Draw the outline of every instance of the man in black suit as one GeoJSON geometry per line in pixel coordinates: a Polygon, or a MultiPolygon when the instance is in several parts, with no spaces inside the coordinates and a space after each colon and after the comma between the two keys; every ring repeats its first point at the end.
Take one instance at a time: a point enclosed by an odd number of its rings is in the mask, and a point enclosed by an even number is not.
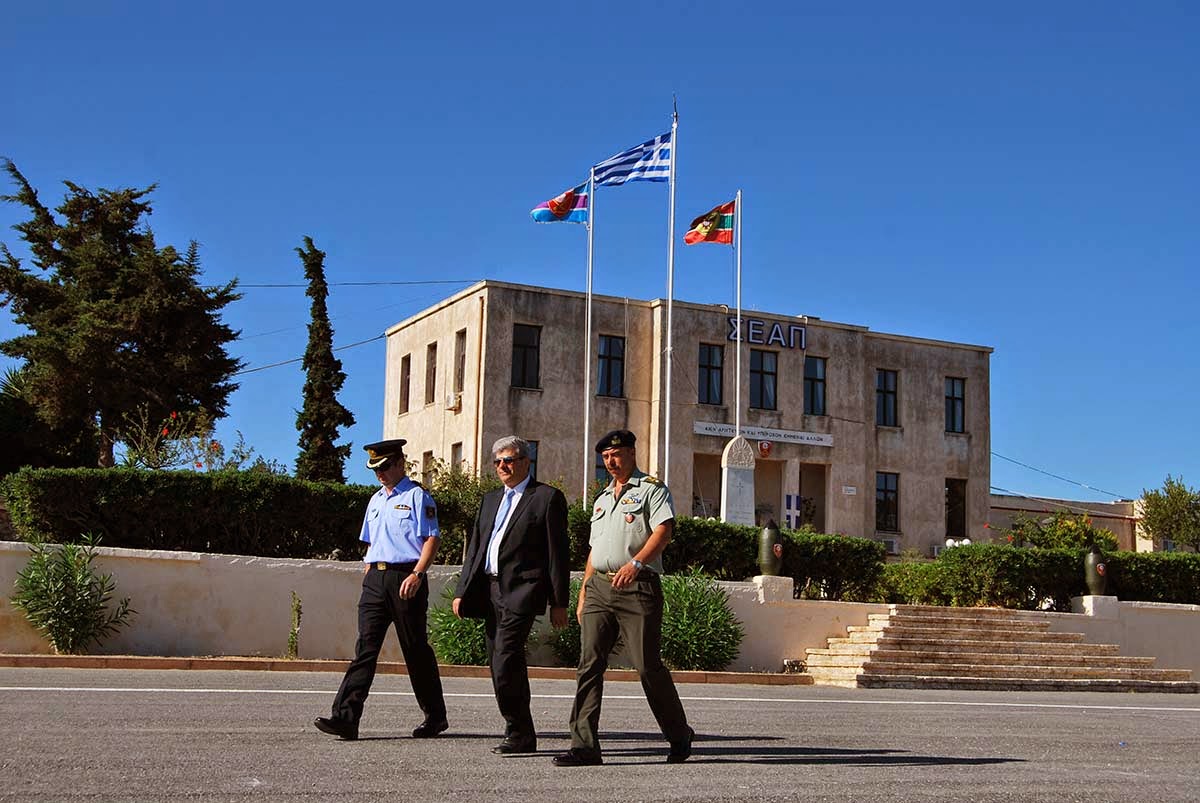
{"type": "Polygon", "coordinates": [[[549,602],[551,623],[556,628],[566,627],[569,598],[569,551],[567,505],[563,492],[530,477],[529,442],[511,435],[500,439],[493,445],[494,467],[504,487],[486,494],[474,522],[452,609],[458,617],[484,618],[494,690],[499,709],[506,722],[505,737],[492,751],[500,754],[531,753],[537,750],[537,737],[530,709],[530,694],[525,649],[535,618],[544,612],[549,602]]]}

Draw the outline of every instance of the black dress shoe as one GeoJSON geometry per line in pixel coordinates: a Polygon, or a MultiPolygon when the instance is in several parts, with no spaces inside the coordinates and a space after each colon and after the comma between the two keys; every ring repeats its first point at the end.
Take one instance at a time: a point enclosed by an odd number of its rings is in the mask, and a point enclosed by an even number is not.
{"type": "Polygon", "coordinates": [[[357,740],[358,736],[358,723],[339,718],[333,718],[319,717],[314,720],[314,724],[316,728],[324,733],[337,736],[345,740],[357,740]]]}
{"type": "Polygon", "coordinates": [[[565,753],[555,756],[552,760],[553,766],[566,767],[591,766],[604,764],[601,756],[597,753],[592,753],[582,750],[573,748],[565,753]]]}
{"type": "Polygon", "coordinates": [[[536,739],[523,740],[507,737],[501,742],[491,749],[493,753],[502,755],[513,754],[525,754],[537,752],[537,744],[536,739]]]}
{"type": "Polygon", "coordinates": [[[667,758],[667,763],[683,763],[690,757],[691,753],[692,745],[695,735],[694,730],[689,727],[689,732],[686,741],[672,743],[670,752],[667,758]]]}
{"type": "Polygon", "coordinates": [[[448,722],[444,719],[439,720],[426,720],[418,726],[412,731],[413,738],[432,738],[437,736],[448,729],[448,722]]]}

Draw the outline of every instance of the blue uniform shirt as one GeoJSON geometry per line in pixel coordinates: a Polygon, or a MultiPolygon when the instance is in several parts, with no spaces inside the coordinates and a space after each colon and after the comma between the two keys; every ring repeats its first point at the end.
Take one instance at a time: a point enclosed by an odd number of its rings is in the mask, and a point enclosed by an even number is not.
{"type": "Polygon", "coordinates": [[[409,563],[419,560],[425,540],[440,536],[436,506],[428,492],[408,478],[404,476],[390,494],[382,486],[371,498],[364,517],[360,540],[370,544],[363,561],[368,562],[409,563]]]}

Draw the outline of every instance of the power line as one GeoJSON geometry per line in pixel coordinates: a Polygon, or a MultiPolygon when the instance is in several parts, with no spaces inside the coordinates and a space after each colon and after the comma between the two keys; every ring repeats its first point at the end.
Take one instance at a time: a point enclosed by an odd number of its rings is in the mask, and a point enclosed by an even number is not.
{"type": "Polygon", "coordinates": [[[1118,494],[1091,486],[1029,465],[1017,460],[1002,455],[993,451],[991,455],[1028,469],[1065,482],[1119,499],[1126,499],[1133,498],[1129,495],[1123,494],[1118,494]]]}
{"type": "MultiPolygon", "coordinates": [[[[1069,505],[1060,500],[1032,496],[997,486],[991,486],[989,490],[1058,508],[1072,514],[1088,514],[1094,516],[1118,519],[1137,520],[1135,516],[1127,516],[1117,513],[1089,508],[1069,505]]],[[[1097,502],[1096,504],[1112,504],[1104,502],[1097,502]]]]}
{"type": "MultiPolygon", "coordinates": [[[[304,357],[299,357],[271,364],[243,370],[232,374],[232,376],[238,376],[253,373],[302,361],[304,357]]],[[[348,349],[363,345],[386,337],[383,333],[371,338],[354,343],[332,349],[334,352],[348,349]]]]}
{"type": "MultiPolygon", "coordinates": [[[[327,286],[358,286],[362,287],[379,286],[398,286],[452,284],[472,284],[482,280],[476,279],[458,279],[456,280],[393,281],[355,282],[328,282],[327,286]]],[[[237,288],[306,288],[310,285],[306,283],[239,284],[237,288]]]]}

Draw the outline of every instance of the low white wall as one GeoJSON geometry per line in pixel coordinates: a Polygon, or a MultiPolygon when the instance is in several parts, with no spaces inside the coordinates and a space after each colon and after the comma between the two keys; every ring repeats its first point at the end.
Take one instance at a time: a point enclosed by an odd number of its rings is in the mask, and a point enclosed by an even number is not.
{"type": "Polygon", "coordinates": [[[1084,633],[1088,642],[1118,644],[1122,655],[1155,657],[1157,668],[1192,669],[1195,679],[1200,680],[1200,605],[1171,604],[1119,600],[1115,597],[1084,596],[1072,599],[1074,614],[1053,614],[1051,630],[1084,633]]]}
{"type": "MultiPolygon", "coordinates": [[[[113,574],[118,597],[129,596],[138,615],[99,649],[101,653],[170,656],[282,656],[287,652],[293,590],[301,599],[303,612],[298,651],[301,658],[348,658],[353,655],[357,624],[356,608],[362,576],[362,563],[101,548],[95,563],[100,571],[113,574]]],[[[746,633],[739,656],[729,670],[779,672],[785,659],[804,658],[806,648],[826,646],[827,638],[845,635],[847,626],[867,624],[869,614],[888,612],[888,605],[792,600],[790,578],[761,577],[751,582],[721,582],[746,633]]],[[[1156,656],[1160,668],[1189,668],[1200,677],[1200,606],[1127,603],[1108,597],[1079,599],[1079,614],[1047,614],[1053,630],[1085,633],[1089,641],[1120,644],[1122,654],[1156,656]]],[[[24,543],[0,541],[0,653],[48,653],[49,645],[9,603],[17,573],[29,559],[24,543]]],[[[459,574],[458,566],[435,566],[429,573],[431,600],[440,602],[442,590],[459,574]]],[[[382,660],[403,660],[395,638],[386,639],[382,660]]],[[[530,657],[535,664],[552,664],[552,654],[543,646],[530,657]]]]}
{"type": "Polygon", "coordinates": [[[779,672],[785,659],[804,659],[806,648],[825,648],[829,637],[846,637],[848,626],[865,626],[871,613],[886,613],[890,607],[883,604],[796,600],[792,598],[793,582],[791,578],[759,577],[750,582],[719,582],[729,596],[732,611],[743,626],[745,634],[738,659],[728,669],[735,671],[754,671],[779,672]]]}
{"type": "MultiPolygon", "coordinates": [[[[117,597],[129,596],[137,615],[100,648],[101,653],[173,656],[285,656],[291,624],[291,592],[297,593],[303,608],[298,651],[301,658],[347,658],[353,656],[357,630],[357,605],[362,577],[362,562],[284,559],[177,552],[100,548],[95,562],[99,571],[113,574],[117,597]]],[[[24,544],[0,541],[0,651],[12,653],[49,653],[49,646],[8,600],[18,572],[29,558],[24,544]]],[[[458,567],[435,567],[429,573],[431,600],[438,600],[444,586],[458,573],[458,567]]],[[[380,659],[387,661],[403,660],[396,639],[388,638],[380,659]]]]}

